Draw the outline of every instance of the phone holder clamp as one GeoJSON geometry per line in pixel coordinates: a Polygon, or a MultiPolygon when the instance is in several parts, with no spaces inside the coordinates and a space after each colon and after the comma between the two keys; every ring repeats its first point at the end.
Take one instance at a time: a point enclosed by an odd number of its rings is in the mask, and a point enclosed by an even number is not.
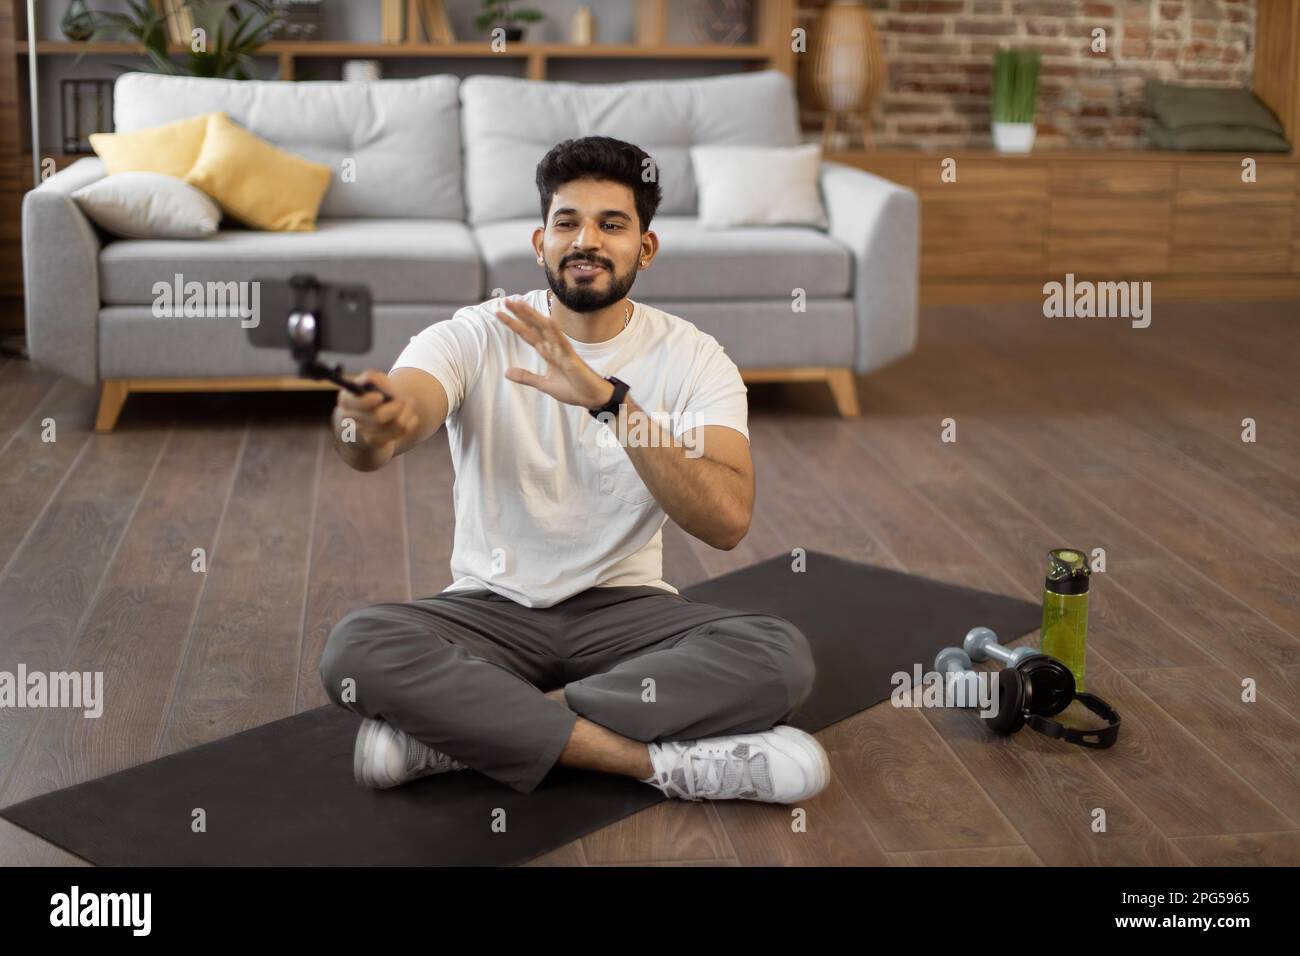
{"type": "Polygon", "coordinates": [[[393,397],[373,383],[358,384],[345,378],[342,373],[342,364],[337,364],[332,368],[320,362],[317,357],[319,350],[317,313],[319,309],[319,295],[320,285],[313,275],[295,274],[288,281],[294,290],[295,298],[294,307],[288,318],[288,336],[292,344],[292,354],[299,364],[299,375],[304,378],[329,380],[357,395],[372,391],[379,391],[388,401],[393,397]]]}

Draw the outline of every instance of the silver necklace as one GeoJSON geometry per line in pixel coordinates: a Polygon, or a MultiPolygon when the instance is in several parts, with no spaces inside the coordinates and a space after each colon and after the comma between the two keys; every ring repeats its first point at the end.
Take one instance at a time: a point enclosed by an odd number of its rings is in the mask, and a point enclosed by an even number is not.
{"type": "MultiPolygon", "coordinates": [[[[626,307],[625,315],[624,328],[626,328],[630,322],[630,317],[631,307],[629,302],[626,307]]],[[[551,291],[547,289],[548,314],[551,314],[553,295],[551,291]]]]}

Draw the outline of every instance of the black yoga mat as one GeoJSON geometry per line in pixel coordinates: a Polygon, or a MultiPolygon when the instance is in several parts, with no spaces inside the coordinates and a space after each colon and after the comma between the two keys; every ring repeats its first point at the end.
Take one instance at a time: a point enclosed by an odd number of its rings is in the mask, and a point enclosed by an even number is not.
{"type": "MultiPolygon", "coordinates": [[[[470,770],[435,775],[381,792],[354,783],[351,752],[360,717],[331,704],[138,766],[0,809],[0,816],[73,853],[99,865],[509,865],[524,862],[668,798],[634,779],[556,766],[532,794],[522,794],[470,770]],[[196,807],[206,811],[206,833],[193,833],[190,824],[196,807]]],[[[959,644],[970,627],[986,625],[1008,642],[1036,628],[1041,611],[1027,602],[932,581],[808,551],[805,572],[793,572],[791,557],[783,555],[683,590],[691,600],[782,616],[797,624],[810,640],[818,668],[814,691],[789,723],[813,733],[890,697],[892,674],[920,664],[928,671],[939,648],[959,644]]]]}

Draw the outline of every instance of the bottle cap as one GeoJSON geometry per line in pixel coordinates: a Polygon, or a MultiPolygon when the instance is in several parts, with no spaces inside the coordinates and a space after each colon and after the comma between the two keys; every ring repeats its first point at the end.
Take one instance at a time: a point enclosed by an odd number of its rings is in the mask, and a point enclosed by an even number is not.
{"type": "Polygon", "coordinates": [[[1045,585],[1046,590],[1054,593],[1070,595],[1085,593],[1090,589],[1090,572],[1084,552],[1079,549],[1063,548],[1048,551],[1049,563],[1045,585]]]}

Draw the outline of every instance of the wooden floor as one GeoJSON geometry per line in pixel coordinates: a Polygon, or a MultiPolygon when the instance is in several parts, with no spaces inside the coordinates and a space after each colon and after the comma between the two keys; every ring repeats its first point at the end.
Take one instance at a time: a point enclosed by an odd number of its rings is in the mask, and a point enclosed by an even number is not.
{"type": "MultiPolygon", "coordinates": [[[[861,382],[862,419],[831,418],[829,398],[815,386],[753,386],[750,424],[760,492],[751,533],[733,552],[716,551],[669,526],[665,530],[665,578],[681,587],[800,546],[1037,601],[1048,547],[1105,548],[1107,571],[1095,578],[1091,607],[1088,684],[1124,714],[1119,745],[1096,754],[1031,734],[993,739],[971,712],[876,707],[822,731],[835,779],[807,808],[807,833],[791,833],[789,807],[746,802],[664,803],[542,857],[535,864],[901,865],[1300,864],[1300,587],[1300,303],[1157,304],[1148,330],[1118,319],[1045,319],[1034,305],[927,310],[916,355],[861,382]],[[1243,418],[1256,421],[1257,442],[1242,442],[1243,418]],[[956,422],[956,442],[940,441],[944,419],[956,422]],[[1242,702],[1243,681],[1257,687],[1257,701],[1242,702]]],[[[111,705],[97,721],[61,709],[0,713],[0,806],[238,732],[325,703],[315,665],[332,624],[356,606],[431,594],[447,584],[453,520],[449,454],[441,435],[378,473],[356,474],[340,463],[326,439],[330,395],[132,396],[114,435],[93,434],[93,391],[34,374],[27,363],[9,359],[0,371],[0,669],[104,670],[111,705]],[[192,548],[207,548],[209,572],[192,572],[192,548]],[[41,442],[44,419],[57,423],[57,442],[41,442]]],[[[71,856],[0,820],[0,864],[77,863],[71,856]]]]}

